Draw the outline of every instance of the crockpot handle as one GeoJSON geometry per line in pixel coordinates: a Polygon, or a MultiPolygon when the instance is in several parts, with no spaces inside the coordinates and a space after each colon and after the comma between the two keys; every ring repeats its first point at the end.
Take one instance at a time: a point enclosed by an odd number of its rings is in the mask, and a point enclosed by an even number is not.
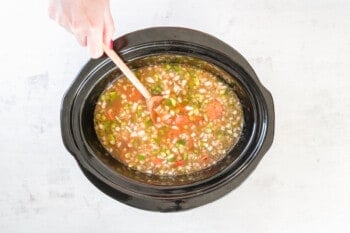
{"type": "Polygon", "coordinates": [[[60,116],[61,124],[61,134],[63,142],[64,145],[69,152],[75,157],[75,155],[79,153],[79,150],[75,142],[74,138],[72,134],[70,122],[71,120],[71,111],[70,106],[72,106],[72,104],[74,97],[68,92],[64,95],[63,100],[61,106],[60,116]]]}
{"type": "Polygon", "coordinates": [[[271,146],[273,142],[275,125],[275,115],[273,98],[271,94],[265,87],[261,85],[261,90],[264,97],[266,101],[267,113],[268,118],[266,119],[268,120],[267,124],[266,135],[265,140],[261,148],[261,152],[264,154],[268,151],[271,146]]]}

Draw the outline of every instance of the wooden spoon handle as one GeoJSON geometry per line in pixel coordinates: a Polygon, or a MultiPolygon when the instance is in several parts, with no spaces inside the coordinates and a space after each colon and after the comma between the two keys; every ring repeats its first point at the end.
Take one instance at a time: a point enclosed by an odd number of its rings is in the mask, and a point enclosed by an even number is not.
{"type": "Polygon", "coordinates": [[[103,48],[105,52],[109,57],[119,68],[123,73],[131,82],[137,89],[145,98],[147,100],[151,98],[151,94],[149,92],[134,74],[128,67],[124,62],[118,55],[116,52],[105,45],[103,43],[103,48]]]}

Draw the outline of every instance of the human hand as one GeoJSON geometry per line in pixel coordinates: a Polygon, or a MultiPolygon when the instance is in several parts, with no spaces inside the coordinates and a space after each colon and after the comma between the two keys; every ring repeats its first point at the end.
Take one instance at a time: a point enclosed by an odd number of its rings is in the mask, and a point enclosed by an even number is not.
{"type": "Polygon", "coordinates": [[[88,47],[91,58],[99,58],[103,53],[102,43],[109,47],[115,30],[112,16],[110,10],[109,0],[49,0],[49,6],[48,10],[49,16],[70,32],[74,34],[80,45],[88,47]]]}

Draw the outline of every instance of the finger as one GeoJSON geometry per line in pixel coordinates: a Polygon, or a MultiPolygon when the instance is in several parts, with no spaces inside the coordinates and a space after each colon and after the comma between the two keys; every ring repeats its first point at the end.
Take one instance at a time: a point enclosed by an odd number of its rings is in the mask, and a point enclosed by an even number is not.
{"type": "Polygon", "coordinates": [[[102,26],[100,30],[100,28],[94,28],[90,30],[89,29],[89,33],[87,36],[87,44],[91,58],[97,58],[103,55],[103,50],[102,45],[103,41],[103,37],[102,26]]]}
{"type": "Polygon", "coordinates": [[[105,14],[104,26],[103,31],[103,43],[108,46],[109,46],[115,32],[114,20],[113,19],[110,13],[109,8],[107,14],[105,14]]]}
{"type": "Polygon", "coordinates": [[[72,31],[68,21],[66,18],[67,17],[61,17],[63,16],[59,17],[56,19],[56,20],[59,25],[64,28],[69,32],[72,33],[72,31]]]}
{"type": "Polygon", "coordinates": [[[81,46],[86,47],[87,45],[87,36],[84,34],[80,34],[82,35],[75,35],[76,38],[78,42],[81,46]]]}
{"type": "Polygon", "coordinates": [[[88,27],[88,25],[83,21],[74,20],[70,25],[70,27],[78,42],[81,46],[86,47],[87,45],[87,36],[89,32],[88,27]]]}

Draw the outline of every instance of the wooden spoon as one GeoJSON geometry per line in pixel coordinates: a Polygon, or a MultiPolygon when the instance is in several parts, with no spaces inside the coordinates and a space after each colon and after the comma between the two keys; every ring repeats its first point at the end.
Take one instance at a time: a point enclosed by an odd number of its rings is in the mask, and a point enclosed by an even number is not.
{"type": "Polygon", "coordinates": [[[149,111],[151,119],[155,124],[156,122],[156,113],[154,109],[160,104],[164,97],[160,96],[152,96],[142,83],[139,80],[135,75],[128,67],[115,51],[107,46],[103,44],[103,47],[104,51],[108,56],[119,68],[122,72],[131,82],[136,88],[144,97],[146,100],[146,104],[148,112],[149,111]]]}

